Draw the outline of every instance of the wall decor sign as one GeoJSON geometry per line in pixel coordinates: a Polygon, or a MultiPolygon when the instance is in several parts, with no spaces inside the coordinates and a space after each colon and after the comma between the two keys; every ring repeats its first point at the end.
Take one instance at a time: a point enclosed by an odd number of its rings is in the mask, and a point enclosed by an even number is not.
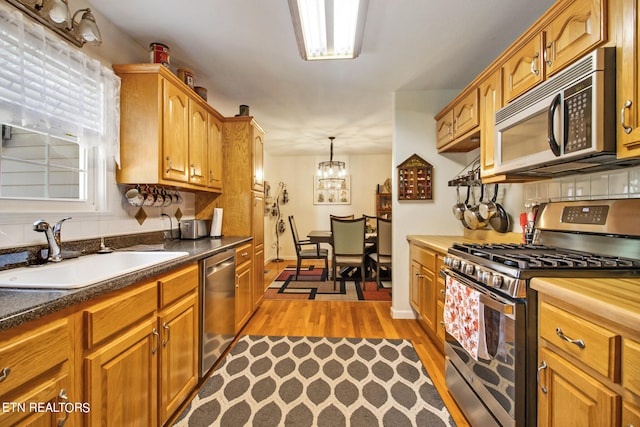
{"type": "Polygon", "coordinates": [[[432,200],[432,196],[433,184],[432,180],[433,174],[433,166],[416,154],[414,154],[397,166],[398,172],[398,200],[432,200]]]}
{"type": "Polygon", "coordinates": [[[351,199],[350,176],[348,175],[344,177],[327,179],[315,175],[314,178],[314,204],[317,205],[344,204],[351,204],[351,199]]]}

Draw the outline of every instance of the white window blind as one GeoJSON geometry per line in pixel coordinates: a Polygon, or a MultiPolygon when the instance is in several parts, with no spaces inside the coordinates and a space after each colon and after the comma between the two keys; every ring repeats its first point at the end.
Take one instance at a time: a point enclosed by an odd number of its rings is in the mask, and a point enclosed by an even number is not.
{"type": "Polygon", "coordinates": [[[119,103],[120,81],[113,71],[47,31],[40,25],[26,20],[20,12],[0,10],[0,122],[14,125],[62,136],[68,135],[77,137],[79,144],[86,147],[99,147],[119,161],[119,103]]]}

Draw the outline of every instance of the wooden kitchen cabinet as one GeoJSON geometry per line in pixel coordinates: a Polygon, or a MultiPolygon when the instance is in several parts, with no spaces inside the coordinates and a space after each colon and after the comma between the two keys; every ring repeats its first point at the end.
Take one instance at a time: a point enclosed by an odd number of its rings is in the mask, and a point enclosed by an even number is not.
{"type": "Polygon", "coordinates": [[[524,40],[514,53],[507,58],[502,66],[504,78],[504,85],[503,89],[505,102],[510,102],[539,83],[550,77],[596,47],[607,39],[606,30],[606,0],[570,0],[563,2],[559,2],[557,8],[552,8],[542,20],[547,23],[536,33],[531,38],[524,40]]]}
{"type": "Polygon", "coordinates": [[[476,137],[477,130],[479,125],[479,95],[478,88],[473,88],[458,99],[435,117],[436,121],[436,145],[439,152],[465,152],[478,147],[479,141],[476,137]]]}
{"type": "Polygon", "coordinates": [[[0,333],[0,396],[0,400],[5,405],[10,403],[23,406],[4,407],[0,414],[0,425],[23,425],[52,426],[72,425],[79,423],[79,414],[74,412],[67,415],[64,411],[59,412],[34,409],[31,405],[61,404],[81,401],[81,397],[75,390],[72,371],[73,359],[73,324],[69,316],[53,315],[0,333]]]}
{"type": "Polygon", "coordinates": [[[419,323],[440,349],[444,351],[444,325],[443,320],[444,294],[440,294],[444,284],[440,280],[438,272],[444,255],[437,252],[410,242],[410,304],[416,312],[419,323]]]}
{"type": "Polygon", "coordinates": [[[480,118],[480,155],[481,177],[484,178],[494,175],[495,157],[495,137],[494,133],[495,129],[495,114],[502,106],[502,74],[500,70],[497,70],[480,83],[479,90],[480,102],[479,100],[480,118]]]}
{"type": "Polygon", "coordinates": [[[640,85],[638,81],[640,74],[640,0],[623,0],[617,4],[622,6],[619,14],[620,37],[616,60],[617,66],[617,112],[618,116],[617,141],[617,153],[619,158],[627,158],[640,156],[640,85]]]}
{"type": "MultiPolygon", "coordinates": [[[[252,265],[252,275],[248,290],[250,294],[249,301],[252,305],[252,313],[262,301],[264,293],[264,205],[263,156],[264,132],[254,118],[249,116],[239,116],[226,119],[223,123],[223,156],[226,169],[234,172],[223,177],[225,193],[220,198],[220,206],[224,206],[224,216],[230,220],[224,220],[222,232],[224,235],[243,236],[250,236],[254,239],[249,249],[252,265]]],[[[239,264],[239,257],[235,260],[239,264]]]]}
{"type": "Polygon", "coordinates": [[[539,353],[540,365],[544,366],[539,377],[538,398],[538,426],[542,427],[553,426],[562,427],[570,425],[600,427],[614,427],[619,425],[619,419],[620,396],[597,380],[578,368],[569,360],[549,349],[542,347],[539,353]],[[547,393],[542,390],[543,386],[547,393]]]}
{"type": "Polygon", "coordinates": [[[85,396],[92,409],[87,416],[88,425],[110,426],[131,425],[162,425],[188,397],[198,383],[198,267],[196,263],[172,271],[137,285],[110,294],[83,309],[86,335],[85,344],[85,396]]]}
{"type": "Polygon", "coordinates": [[[209,171],[207,185],[211,190],[222,192],[223,188],[223,162],[222,139],[222,122],[210,114],[208,116],[208,142],[207,155],[208,159],[207,164],[209,171]]]}
{"type": "Polygon", "coordinates": [[[626,317],[635,316],[639,313],[636,300],[637,286],[636,281],[618,281],[614,284],[602,280],[556,279],[546,279],[543,283],[531,285],[539,294],[538,325],[538,426],[563,426],[567,425],[594,426],[622,426],[637,425],[640,419],[640,333],[637,329],[615,313],[625,313],[626,317]]]}
{"type": "Polygon", "coordinates": [[[238,247],[236,250],[236,282],[235,303],[236,313],[235,317],[236,321],[236,333],[238,333],[249,319],[253,313],[254,306],[253,301],[253,284],[254,276],[252,262],[252,244],[250,243],[238,247]]]}
{"type": "Polygon", "coordinates": [[[116,170],[116,181],[121,184],[158,184],[178,187],[190,190],[220,192],[219,186],[207,185],[211,175],[208,163],[212,161],[217,164],[209,150],[209,145],[214,143],[215,139],[210,141],[209,134],[211,120],[221,122],[224,118],[167,68],[159,64],[122,64],[113,66],[116,73],[121,79],[121,167],[116,170]]]}

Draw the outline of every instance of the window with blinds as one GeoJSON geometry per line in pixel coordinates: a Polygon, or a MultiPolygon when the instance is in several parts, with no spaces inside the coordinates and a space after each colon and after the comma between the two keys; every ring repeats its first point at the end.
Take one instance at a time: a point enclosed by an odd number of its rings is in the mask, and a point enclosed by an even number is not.
{"type": "Polygon", "coordinates": [[[107,68],[39,25],[28,20],[20,12],[0,9],[0,123],[2,127],[2,143],[0,147],[0,198],[26,198],[82,201],[93,199],[92,194],[101,190],[94,188],[93,183],[104,183],[103,177],[92,177],[88,166],[97,160],[90,157],[99,153],[105,157],[112,155],[118,163],[119,143],[119,96],[120,82],[111,69],[107,68]]]}

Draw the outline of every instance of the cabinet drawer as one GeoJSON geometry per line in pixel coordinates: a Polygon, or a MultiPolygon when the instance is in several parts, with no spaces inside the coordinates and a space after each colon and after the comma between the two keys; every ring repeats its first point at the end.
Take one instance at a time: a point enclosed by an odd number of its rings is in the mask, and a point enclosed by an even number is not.
{"type": "Polygon", "coordinates": [[[65,318],[47,324],[34,330],[27,327],[19,329],[18,334],[11,330],[0,339],[0,377],[4,372],[4,380],[0,381],[0,396],[4,395],[49,370],[63,363],[68,359],[72,347],[71,342],[69,321],[65,318]]]}
{"type": "Polygon", "coordinates": [[[540,303],[539,317],[540,337],[552,343],[575,357],[598,372],[614,381],[619,381],[620,365],[620,344],[621,340],[619,335],[573,314],[567,312],[545,302],[540,303]],[[562,338],[561,333],[568,339],[579,340],[583,343],[583,347],[562,338]]]}
{"type": "Polygon", "coordinates": [[[623,356],[622,369],[622,383],[625,388],[640,396],[640,343],[629,339],[624,339],[623,343],[622,358],[623,356]]]}
{"type": "Polygon", "coordinates": [[[135,289],[112,297],[83,311],[87,331],[87,348],[90,349],[99,344],[105,339],[137,322],[155,312],[157,305],[157,283],[155,281],[139,286],[135,289]]]}
{"type": "Polygon", "coordinates": [[[412,245],[410,251],[411,260],[412,259],[416,261],[424,267],[434,273],[436,262],[436,257],[435,253],[414,245],[412,245]]]}
{"type": "Polygon", "coordinates": [[[196,289],[198,285],[198,265],[192,265],[172,272],[165,276],[161,277],[158,282],[159,286],[160,300],[160,306],[163,307],[179,299],[179,298],[196,289]]]}
{"type": "Polygon", "coordinates": [[[251,243],[247,244],[245,244],[240,246],[236,248],[236,265],[240,265],[246,262],[251,260],[251,251],[252,253],[251,243]]]}

